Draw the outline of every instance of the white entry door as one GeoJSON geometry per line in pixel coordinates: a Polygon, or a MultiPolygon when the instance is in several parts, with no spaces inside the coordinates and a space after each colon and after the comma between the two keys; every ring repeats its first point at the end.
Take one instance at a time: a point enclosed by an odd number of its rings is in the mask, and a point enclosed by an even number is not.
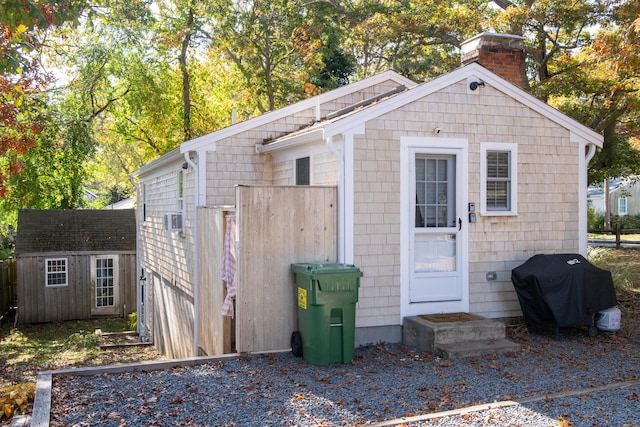
{"type": "Polygon", "coordinates": [[[409,310],[402,310],[408,314],[424,314],[440,312],[468,311],[468,295],[466,275],[466,232],[468,214],[464,202],[466,198],[466,149],[455,144],[445,144],[441,141],[420,141],[406,150],[404,155],[408,156],[405,181],[408,187],[404,194],[405,225],[408,229],[405,234],[408,247],[404,257],[406,285],[405,292],[409,310]]]}

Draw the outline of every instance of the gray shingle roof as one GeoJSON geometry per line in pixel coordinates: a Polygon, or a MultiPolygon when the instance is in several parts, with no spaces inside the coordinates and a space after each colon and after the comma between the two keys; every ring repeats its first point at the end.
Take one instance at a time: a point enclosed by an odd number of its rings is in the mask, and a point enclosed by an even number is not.
{"type": "Polygon", "coordinates": [[[135,212],[132,208],[123,210],[20,210],[18,214],[18,227],[16,241],[16,255],[27,253],[56,252],[135,251],[136,247],[136,229],[135,212]]]}

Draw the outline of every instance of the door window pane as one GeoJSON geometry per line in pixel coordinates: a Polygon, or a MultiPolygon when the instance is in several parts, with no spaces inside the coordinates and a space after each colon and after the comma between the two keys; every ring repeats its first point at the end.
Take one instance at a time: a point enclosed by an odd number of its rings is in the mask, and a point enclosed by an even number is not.
{"type": "Polygon", "coordinates": [[[415,227],[419,228],[430,227],[450,227],[455,226],[454,168],[452,156],[434,156],[432,157],[416,157],[415,162],[416,171],[415,175],[416,179],[415,186],[416,192],[415,227]]]}
{"type": "Polygon", "coordinates": [[[414,272],[451,272],[456,271],[456,238],[455,234],[438,235],[426,234],[419,234],[415,236],[415,247],[414,272]]]}
{"type": "Polygon", "coordinates": [[[114,293],[114,278],[113,259],[111,258],[96,259],[96,287],[95,285],[96,293],[96,306],[98,307],[115,306],[114,293]]]}

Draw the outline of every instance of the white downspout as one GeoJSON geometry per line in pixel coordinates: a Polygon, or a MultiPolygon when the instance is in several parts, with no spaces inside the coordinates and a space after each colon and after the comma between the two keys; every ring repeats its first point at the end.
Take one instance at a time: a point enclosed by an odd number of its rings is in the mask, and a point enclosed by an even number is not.
{"type": "MultiPolygon", "coordinates": [[[[584,158],[584,162],[581,166],[581,171],[579,180],[580,196],[579,226],[580,231],[579,238],[579,252],[583,257],[587,258],[588,244],[588,227],[587,204],[588,171],[588,164],[595,154],[598,147],[594,144],[587,144],[588,149],[584,158]]],[[[582,148],[582,152],[584,152],[584,148],[582,148]]]]}
{"type": "Polygon", "coordinates": [[[346,247],[346,237],[344,228],[345,222],[345,209],[346,205],[345,200],[345,162],[342,154],[334,147],[332,136],[325,139],[327,145],[338,161],[339,165],[338,196],[338,253],[338,262],[345,263],[346,247]]]}
{"type": "Polygon", "coordinates": [[[198,358],[199,340],[199,272],[199,244],[198,221],[199,189],[199,175],[198,166],[190,159],[189,152],[185,152],[184,155],[185,161],[189,166],[193,168],[194,174],[194,222],[192,228],[191,228],[194,234],[194,270],[193,274],[194,298],[194,329],[193,342],[194,340],[193,356],[198,358]]]}
{"type": "Polygon", "coordinates": [[[589,144],[588,149],[588,151],[586,155],[586,161],[587,171],[588,169],[588,164],[594,156],[597,148],[595,144],[589,144]]]}
{"type": "MultiPolygon", "coordinates": [[[[144,217],[140,222],[140,215],[144,215],[144,211],[140,208],[144,203],[144,199],[140,204],[140,186],[139,182],[134,182],[134,193],[136,196],[136,208],[135,212],[136,230],[136,286],[136,311],[138,314],[138,319],[140,318],[140,314],[144,315],[141,311],[140,303],[141,299],[140,281],[141,277],[141,264],[142,266],[141,257],[140,245],[141,235],[140,230],[141,224],[144,220],[144,217]]],[[[140,322],[136,322],[136,331],[143,342],[145,341],[146,335],[146,331],[142,330],[140,322]]],[[[144,321],[147,322],[146,316],[144,321]]]]}

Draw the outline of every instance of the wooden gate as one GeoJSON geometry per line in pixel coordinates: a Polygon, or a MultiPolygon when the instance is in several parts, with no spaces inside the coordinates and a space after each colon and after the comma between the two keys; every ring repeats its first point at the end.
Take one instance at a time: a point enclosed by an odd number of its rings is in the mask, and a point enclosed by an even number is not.
{"type": "Polygon", "coordinates": [[[236,190],[236,215],[238,246],[236,270],[237,295],[236,300],[236,335],[238,352],[248,352],[289,349],[291,332],[297,329],[297,309],[291,264],[303,262],[337,262],[337,187],[302,186],[288,187],[253,187],[239,186],[236,190]]]}

